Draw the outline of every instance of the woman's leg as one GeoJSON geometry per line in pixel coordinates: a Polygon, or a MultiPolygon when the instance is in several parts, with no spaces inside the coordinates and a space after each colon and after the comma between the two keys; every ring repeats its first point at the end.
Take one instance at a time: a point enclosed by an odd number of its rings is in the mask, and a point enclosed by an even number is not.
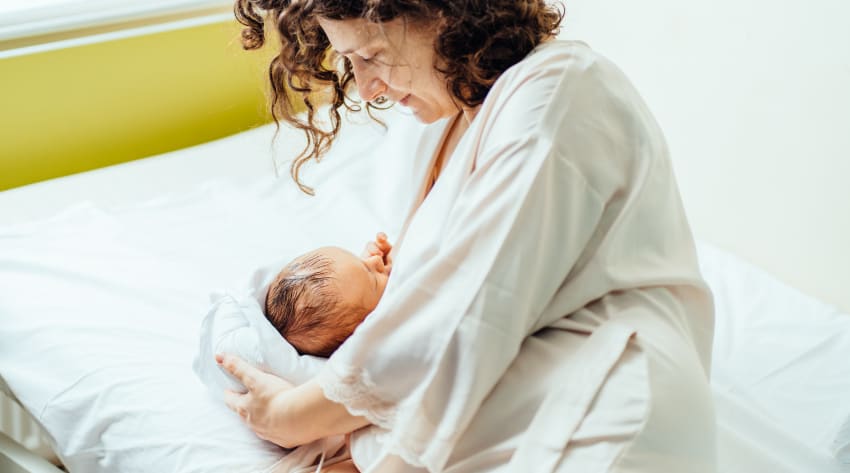
{"type": "MultiPolygon", "coordinates": [[[[533,433],[528,431],[548,394],[565,386],[568,391],[584,390],[580,376],[571,376],[572,368],[583,371],[583,358],[579,349],[588,339],[588,335],[557,329],[545,329],[526,340],[519,355],[485,402],[453,452],[446,473],[510,472],[523,467],[510,463],[520,445],[559,443],[557,430],[568,421],[559,415],[551,419],[553,428],[544,428],[533,433]]],[[[645,356],[637,346],[630,343],[606,378],[603,386],[586,406],[579,400],[564,398],[568,410],[579,409],[581,420],[562,448],[542,448],[544,453],[555,457],[541,458],[535,454],[530,463],[557,465],[555,471],[591,473],[608,471],[611,465],[639,433],[647,413],[649,402],[645,356]]]]}
{"type": "MultiPolygon", "coordinates": [[[[710,473],[714,471],[714,428],[713,405],[705,370],[688,338],[664,317],[666,308],[642,300],[642,291],[607,299],[588,311],[584,320],[600,321],[594,329],[579,329],[574,316],[569,323],[541,330],[525,340],[517,357],[477,411],[471,423],[458,440],[445,467],[445,473],[478,473],[526,471],[568,473],[651,473],[663,471],[682,473],[710,473]],[[632,328],[645,325],[643,332],[632,328]],[[527,468],[517,467],[520,459],[527,468]]],[[[379,445],[380,429],[365,430],[359,445],[353,445],[352,456],[368,471],[401,471],[392,461],[403,464],[400,458],[390,455],[376,465],[365,461],[370,458],[368,444],[379,445]],[[364,452],[362,465],[357,455],[364,452]]]]}
{"type": "Polygon", "coordinates": [[[354,464],[352,460],[349,459],[326,467],[321,470],[322,473],[359,473],[359,471],[354,464]]]}
{"type": "Polygon", "coordinates": [[[516,472],[516,461],[522,457],[536,472],[581,473],[642,473],[664,471],[684,473],[710,473],[715,471],[713,403],[705,371],[693,347],[672,324],[663,324],[663,309],[639,301],[633,304],[631,296],[611,299],[612,303],[594,308],[601,323],[591,335],[563,329],[545,329],[528,338],[514,362],[478,411],[472,423],[460,439],[447,465],[447,473],[516,472]],[[615,350],[617,342],[599,332],[611,328],[609,320],[629,328],[650,319],[653,339],[646,339],[639,330],[623,350],[615,350]],[[532,455],[514,455],[522,448],[532,455]],[[541,407],[547,397],[551,397],[548,408],[541,407]],[[529,429],[534,423],[544,427],[529,429]]]}

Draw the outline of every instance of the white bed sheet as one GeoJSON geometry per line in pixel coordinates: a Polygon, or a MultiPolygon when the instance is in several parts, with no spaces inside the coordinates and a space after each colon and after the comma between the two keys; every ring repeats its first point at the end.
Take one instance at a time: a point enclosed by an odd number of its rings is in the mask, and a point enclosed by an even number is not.
{"type": "MultiPolygon", "coordinates": [[[[389,147],[376,145],[380,130],[368,125],[350,130],[334,153],[307,176],[320,183],[315,200],[299,195],[287,176],[274,180],[269,152],[270,126],[169,155],[0,193],[0,373],[23,404],[47,429],[59,454],[73,471],[266,471],[273,468],[283,451],[257,439],[232,414],[208,397],[190,369],[198,331],[211,291],[243,284],[257,267],[285,259],[317,245],[335,244],[357,250],[380,229],[395,234],[401,212],[408,204],[395,189],[408,189],[409,170],[389,147]]],[[[850,317],[780,284],[767,275],[710,246],[701,245],[702,266],[717,298],[718,318],[713,379],[720,431],[720,462],[723,473],[764,471],[827,472],[847,470],[832,457],[828,447],[842,420],[850,416],[850,337],[850,317]]]]}
{"type": "Polygon", "coordinates": [[[718,421],[720,462],[724,473],[773,472],[829,472],[850,471],[850,463],[839,463],[833,452],[834,442],[842,426],[850,416],[850,316],[780,282],[762,270],[711,245],[702,244],[698,247],[702,271],[715,296],[716,322],[713,350],[712,385],[718,421]]]}

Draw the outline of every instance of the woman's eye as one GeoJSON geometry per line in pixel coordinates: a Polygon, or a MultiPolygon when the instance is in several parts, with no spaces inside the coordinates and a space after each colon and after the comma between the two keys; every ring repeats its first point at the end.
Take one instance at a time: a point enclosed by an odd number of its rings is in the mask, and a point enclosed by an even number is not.
{"type": "Polygon", "coordinates": [[[380,54],[373,54],[367,57],[357,55],[353,55],[349,56],[349,61],[353,63],[358,62],[364,65],[370,66],[370,67],[379,65],[381,66],[385,66],[387,65],[380,56],[380,54]]]}

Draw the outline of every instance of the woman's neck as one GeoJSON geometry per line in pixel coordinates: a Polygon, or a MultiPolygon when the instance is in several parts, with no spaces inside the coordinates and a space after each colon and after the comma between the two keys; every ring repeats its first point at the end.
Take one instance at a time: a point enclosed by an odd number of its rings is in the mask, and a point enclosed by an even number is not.
{"type": "Polygon", "coordinates": [[[462,108],[462,114],[467,128],[472,122],[480,109],[480,105],[474,107],[468,108],[466,107],[462,108]]]}

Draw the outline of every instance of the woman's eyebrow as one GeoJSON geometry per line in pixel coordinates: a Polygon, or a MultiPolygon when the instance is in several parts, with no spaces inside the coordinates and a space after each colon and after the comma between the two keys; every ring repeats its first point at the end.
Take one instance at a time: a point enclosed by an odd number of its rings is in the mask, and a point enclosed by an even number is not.
{"type": "MultiPolygon", "coordinates": [[[[336,54],[344,56],[348,54],[354,53],[356,51],[363,48],[350,48],[352,49],[348,49],[341,51],[334,49],[333,50],[336,54]]],[[[377,56],[382,55],[384,51],[383,49],[380,49],[371,56],[377,56]]]]}

